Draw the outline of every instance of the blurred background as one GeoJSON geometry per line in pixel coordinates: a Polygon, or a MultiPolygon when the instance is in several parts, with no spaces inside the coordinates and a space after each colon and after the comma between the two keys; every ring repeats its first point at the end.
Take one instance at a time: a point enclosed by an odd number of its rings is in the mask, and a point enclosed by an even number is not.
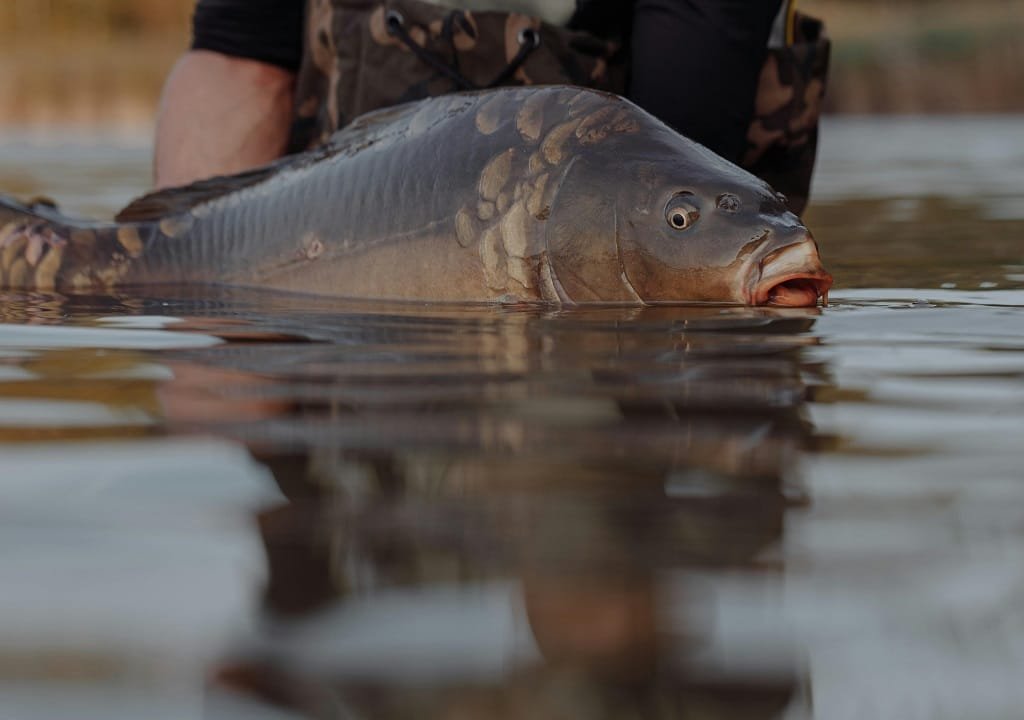
{"type": "MultiPolygon", "coordinates": [[[[984,113],[1024,111],[1024,0],[803,0],[799,8],[826,20],[835,45],[827,109],[839,113],[984,113]]],[[[0,5],[0,125],[143,126],[151,122],[163,77],[188,40],[189,22],[194,0],[4,0],[0,5]]]]}
{"type": "Polygon", "coordinates": [[[151,123],[163,78],[179,53],[186,47],[193,0],[3,0],[0,4],[0,125],[49,125],[144,126],[151,123]]]}

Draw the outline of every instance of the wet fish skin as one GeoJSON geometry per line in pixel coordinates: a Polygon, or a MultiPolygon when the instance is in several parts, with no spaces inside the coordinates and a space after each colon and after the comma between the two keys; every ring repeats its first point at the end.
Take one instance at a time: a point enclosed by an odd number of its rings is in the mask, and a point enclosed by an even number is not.
{"type": "MultiPolygon", "coordinates": [[[[436,98],[368,114],[334,136],[324,147],[254,171],[146,196],[122,211],[118,223],[93,224],[70,221],[48,207],[26,207],[0,199],[0,282],[3,286],[89,290],[156,283],[216,283],[264,287],[356,298],[431,301],[590,303],[599,302],[638,304],[668,301],[760,302],[773,295],[757,285],[771,275],[760,262],[788,245],[813,246],[809,232],[765,183],[682,136],[623,98],[584,89],[554,86],[504,89],[436,98]]],[[[805,268],[794,268],[826,289],[830,282],[813,247],[805,268]]]]}

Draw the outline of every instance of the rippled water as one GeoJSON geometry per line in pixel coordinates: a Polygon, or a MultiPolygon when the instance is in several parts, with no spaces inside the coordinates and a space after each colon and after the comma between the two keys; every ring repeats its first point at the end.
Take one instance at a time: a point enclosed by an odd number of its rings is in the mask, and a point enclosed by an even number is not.
{"type": "MultiPolygon", "coordinates": [[[[834,120],[826,126],[816,205],[808,218],[838,279],[831,307],[820,311],[717,308],[547,310],[354,304],[249,291],[164,291],[150,298],[0,294],[0,718],[1009,718],[1024,704],[1024,477],[1019,439],[1024,435],[1024,144],[1019,118],[950,120],[834,120]]],[[[145,184],[145,147],[19,136],[0,141],[0,186],[26,194],[50,191],[73,210],[96,214],[118,205],[145,184]]]]}

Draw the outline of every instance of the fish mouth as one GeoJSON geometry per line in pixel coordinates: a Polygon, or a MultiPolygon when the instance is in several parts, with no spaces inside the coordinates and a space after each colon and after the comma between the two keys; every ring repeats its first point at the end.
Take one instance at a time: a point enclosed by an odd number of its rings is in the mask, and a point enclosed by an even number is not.
{"type": "Polygon", "coordinates": [[[750,304],[789,307],[812,307],[818,304],[819,298],[826,306],[833,278],[822,266],[815,241],[809,238],[775,250],[768,254],[754,267],[749,300],[750,304]]]}

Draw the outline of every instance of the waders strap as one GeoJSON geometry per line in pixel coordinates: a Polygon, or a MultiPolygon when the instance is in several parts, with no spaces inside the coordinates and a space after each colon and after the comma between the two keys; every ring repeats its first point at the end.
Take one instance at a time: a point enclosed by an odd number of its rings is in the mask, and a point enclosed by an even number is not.
{"type": "Polygon", "coordinates": [[[463,76],[458,70],[458,54],[453,42],[454,36],[453,30],[456,19],[460,19],[466,28],[464,11],[454,10],[448,15],[442,26],[442,36],[452,44],[452,59],[451,64],[446,63],[443,59],[417,44],[405,29],[404,17],[397,10],[389,10],[385,18],[388,32],[405,44],[408,49],[422,61],[453,81],[458,90],[478,90],[502,86],[510,80],[541,42],[540,34],[531,28],[523,28],[517,37],[520,48],[514,57],[496,77],[485,85],[476,85],[463,76]]]}

